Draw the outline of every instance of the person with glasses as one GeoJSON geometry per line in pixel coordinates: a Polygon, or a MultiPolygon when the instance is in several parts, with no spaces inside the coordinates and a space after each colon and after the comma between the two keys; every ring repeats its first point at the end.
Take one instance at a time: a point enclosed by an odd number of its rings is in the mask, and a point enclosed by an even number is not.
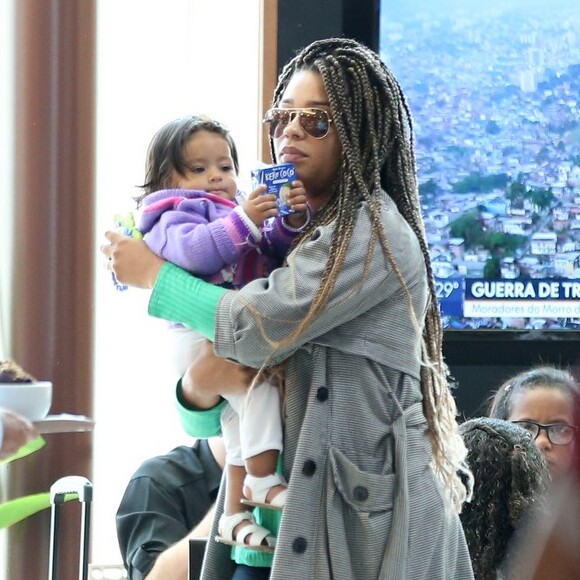
{"type": "MultiPolygon", "coordinates": [[[[284,473],[290,479],[270,575],[270,579],[363,580],[389,579],[442,580],[473,578],[469,554],[457,512],[470,493],[472,477],[465,462],[466,448],[457,430],[456,411],[442,355],[442,327],[418,193],[411,112],[399,83],[377,54],[355,40],[335,38],[313,42],[283,68],[267,116],[273,162],[293,163],[314,216],[295,241],[283,266],[236,291],[217,289],[153,254],[141,242],[107,231],[109,243],[102,248],[119,280],[133,286],[153,289],[149,304],[150,315],[182,322],[201,331],[213,342],[216,355],[259,369],[281,366],[284,378],[284,473]]],[[[183,405],[191,414],[191,420],[218,423],[219,392],[209,393],[209,382],[192,366],[177,388],[183,405]]],[[[232,578],[223,544],[209,544],[202,573],[205,579],[232,578]]],[[[224,504],[221,493],[216,510],[224,504]]]]}
{"type": "Polygon", "coordinates": [[[473,472],[475,484],[471,501],[465,504],[460,515],[472,560],[475,578],[479,580],[493,580],[506,577],[504,573],[507,564],[513,572],[518,568],[518,553],[512,550],[514,540],[525,528],[524,524],[532,517],[543,509],[545,492],[551,478],[545,458],[535,445],[530,433],[512,422],[481,416],[462,423],[459,429],[468,450],[467,461],[473,472]]]}
{"type": "Polygon", "coordinates": [[[571,373],[565,370],[550,366],[540,366],[515,375],[504,382],[494,395],[490,403],[488,416],[512,421],[530,432],[538,447],[546,457],[553,479],[558,479],[569,471],[579,428],[574,421],[574,406],[580,398],[580,388],[571,373]]]}
{"type": "MultiPolygon", "coordinates": [[[[550,498],[547,512],[533,521],[528,533],[520,543],[519,550],[527,566],[512,576],[516,580],[577,580],[579,575],[580,563],[580,445],[575,445],[569,474],[562,478],[550,498]]],[[[576,399],[576,425],[580,424],[580,398],[576,399]]]]}
{"type": "MultiPolygon", "coordinates": [[[[260,186],[242,200],[236,181],[239,168],[237,149],[229,132],[216,121],[205,117],[192,115],[170,121],[155,134],[148,149],[144,193],[136,198],[140,214],[138,228],[147,246],[158,255],[222,288],[238,289],[252,279],[266,276],[283,262],[293,240],[307,223],[308,217],[305,193],[299,180],[289,183],[286,203],[294,213],[279,216],[275,196],[264,192],[265,186],[260,186]]],[[[273,552],[275,538],[265,523],[257,524],[248,503],[279,509],[283,507],[287,482],[277,471],[278,457],[282,447],[279,387],[268,381],[260,381],[249,395],[223,393],[225,400],[221,414],[221,428],[227,452],[227,506],[220,520],[219,539],[232,546],[250,546],[260,552],[273,552]]],[[[206,339],[196,330],[173,324],[171,330],[174,362],[180,376],[195,361],[206,339]]],[[[271,559],[256,555],[251,560],[269,565],[271,559]]]]}

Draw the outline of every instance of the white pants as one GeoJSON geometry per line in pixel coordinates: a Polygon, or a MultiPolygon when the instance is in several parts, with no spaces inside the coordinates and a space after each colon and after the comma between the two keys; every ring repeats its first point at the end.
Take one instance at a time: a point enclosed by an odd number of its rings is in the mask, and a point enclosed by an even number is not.
{"type": "MultiPolygon", "coordinates": [[[[246,459],[268,450],[282,451],[282,442],[281,405],[279,389],[266,381],[251,388],[247,395],[222,395],[228,402],[221,414],[221,426],[226,452],[226,462],[232,465],[243,466],[246,459]]],[[[173,361],[178,373],[182,376],[196,356],[206,339],[195,330],[175,326],[171,331],[173,361]]]]}

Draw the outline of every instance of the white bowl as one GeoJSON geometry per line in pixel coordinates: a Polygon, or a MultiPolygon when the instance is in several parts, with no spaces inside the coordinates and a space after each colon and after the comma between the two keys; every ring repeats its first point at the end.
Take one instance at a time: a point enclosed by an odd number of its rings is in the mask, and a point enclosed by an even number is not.
{"type": "Polygon", "coordinates": [[[30,383],[0,383],[0,407],[14,411],[26,417],[32,421],[44,419],[47,415],[50,409],[52,402],[52,382],[46,381],[41,381],[30,383]]]}

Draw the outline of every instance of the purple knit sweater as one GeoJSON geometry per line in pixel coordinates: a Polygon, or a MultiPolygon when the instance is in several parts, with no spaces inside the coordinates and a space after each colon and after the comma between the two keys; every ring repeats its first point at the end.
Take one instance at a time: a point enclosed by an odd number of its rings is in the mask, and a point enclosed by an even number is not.
{"type": "Polygon", "coordinates": [[[158,255],[209,282],[235,288],[239,288],[254,279],[268,276],[271,271],[282,264],[292,241],[299,231],[289,228],[280,217],[266,221],[259,230],[251,221],[240,206],[233,202],[202,191],[170,189],[154,192],[145,198],[139,227],[149,248],[158,255]]]}

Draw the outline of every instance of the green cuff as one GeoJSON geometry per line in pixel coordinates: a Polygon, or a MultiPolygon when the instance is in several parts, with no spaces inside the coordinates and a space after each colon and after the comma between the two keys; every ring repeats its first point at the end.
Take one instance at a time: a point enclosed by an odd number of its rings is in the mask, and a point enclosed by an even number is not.
{"type": "Polygon", "coordinates": [[[150,315],[167,320],[184,324],[198,331],[206,338],[213,342],[215,337],[215,327],[214,323],[218,302],[227,290],[206,282],[195,277],[171,263],[166,262],[162,267],[156,280],[150,300],[148,311],[150,315]]]}
{"type": "Polygon", "coordinates": [[[225,399],[211,409],[201,410],[192,409],[182,397],[181,379],[177,382],[176,395],[176,405],[182,426],[188,435],[198,438],[207,438],[221,435],[221,413],[225,405],[229,404],[225,399]]]}

